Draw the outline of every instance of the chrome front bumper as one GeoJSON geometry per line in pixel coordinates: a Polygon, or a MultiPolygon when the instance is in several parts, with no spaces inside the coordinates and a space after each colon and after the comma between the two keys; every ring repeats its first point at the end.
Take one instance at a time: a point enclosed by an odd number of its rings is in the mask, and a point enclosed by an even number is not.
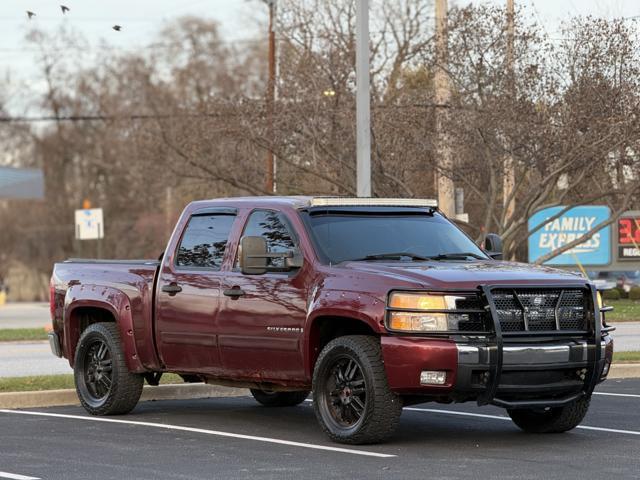
{"type": "MultiPolygon", "coordinates": [[[[546,366],[551,365],[560,366],[564,365],[569,366],[580,363],[588,362],[589,356],[589,349],[593,347],[585,341],[572,341],[567,343],[539,345],[525,344],[503,345],[503,367],[520,366],[546,366]]],[[[489,366],[491,350],[496,347],[465,345],[458,344],[458,364],[468,365],[489,366]]],[[[600,344],[601,352],[600,358],[605,358],[606,343],[603,339],[600,344]]]]}
{"type": "Polygon", "coordinates": [[[458,393],[477,396],[479,404],[489,403],[508,408],[529,408],[539,406],[562,406],[590,393],[585,387],[594,377],[602,381],[608,372],[610,357],[607,353],[607,347],[611,347],[612,337],[604,336],[600,343],[598,352],[587,340],[567,340],[541,344],[526,344],[510,343],[502,345],[500,366],[497,383],[492,383],[496,366],[497,346],[490,344],[457,344],[458,356],[458,365],[455,388],[458,393]],[[493,392],[491,397],[487,399],[486,392],[493,392]]]}

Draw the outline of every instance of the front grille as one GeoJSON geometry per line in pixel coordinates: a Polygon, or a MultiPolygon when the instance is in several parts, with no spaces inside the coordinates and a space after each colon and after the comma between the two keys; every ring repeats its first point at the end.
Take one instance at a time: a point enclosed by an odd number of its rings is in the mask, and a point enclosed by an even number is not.
{"type": "Polygon", "coordinates": [[[475,331],[486,331],[490,329],[490,324],[485,313],[484,305],[482,299],[476,295],[470,296],[461,296],[456,299],[456,309],[465,310],[477,310],[477,312],[473,313],[458,314],[460,318],[457,324],[458,330],[466,332],[475,331]]]}
{"type": "Polygon", "coordinates": [[[505,288],[492,290],[492,295],[502,332],[537,331],[577,330],[583,331],[587,329],[588,298],[583,289],[509,289],[505,288]]]}

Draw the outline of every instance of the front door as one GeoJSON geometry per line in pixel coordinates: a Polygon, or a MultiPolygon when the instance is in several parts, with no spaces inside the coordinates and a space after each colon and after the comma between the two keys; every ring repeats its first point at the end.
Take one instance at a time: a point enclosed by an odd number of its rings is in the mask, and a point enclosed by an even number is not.
{"type": "MultiPolygon", "coordinates": [[[[239,377],[252,378],[257,380],[282,379],[304,379],[304,372],[302,352],[303,330],[306,314],[306,294],[303,276],[297,271],[271,271],[262,275],[243,275],[236,260],[235,268],[225,275],[221,311],[218,320],[220,330],[219,343],[223,366],[227,373],[239,377]]],[[[283,213],[273,210],[254,210],[248,217],[242,236],[261,236],[265,238],[269,252],[283,252],[297,248],[297,237],[283,213]]],[[[270,259],[269,266],[273,268],[284,268],[284,259],[270,259]]]]}
{"type": "Polygon", "coordinates": [[[215,320],[220,307],[222,275],[221,266],[229,234],[236,215],[222,209],[219,214],[209,209],[207,214],[196,214],[192,215],[184,230],[174,255],[165,255],[158,282],[156,325],[156,338],[159,353],[165,366],[170,370],[189,372],[209,372],[214,373],[220,369],[220,359],[218,351],[218,340],[215,320]]]}

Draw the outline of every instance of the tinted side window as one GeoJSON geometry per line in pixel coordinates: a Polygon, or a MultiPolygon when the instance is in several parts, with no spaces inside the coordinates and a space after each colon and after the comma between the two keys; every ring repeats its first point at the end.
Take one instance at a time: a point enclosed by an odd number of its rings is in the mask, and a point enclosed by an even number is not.
{"type": "Polygon", "coordinates": [[[221,265],[231,227],[236,217],[232,215],[199,215],[191,217],[185,231],[177,252],[176,265],[184,267],[201,267],[219,270],[221,265]]]}
{"type": "MultiPolygon", "coordinates": [[[[295,247],[295,243],[289,230],[282,214],[275,211],[264,210],[253,212],[250,216],[244,231],[243,236],[261,236],[266,239],[268,251],[273,253],[289,251],[295,247]]],[[[284,259],[280,258],[270,259],[268,265],[272,267],[280,268],[284,267],[284,259]]]]}

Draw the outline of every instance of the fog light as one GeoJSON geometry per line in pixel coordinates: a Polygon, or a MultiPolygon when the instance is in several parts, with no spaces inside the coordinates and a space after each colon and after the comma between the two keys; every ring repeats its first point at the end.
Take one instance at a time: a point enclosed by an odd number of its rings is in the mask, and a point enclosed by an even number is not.
{"type": "Polygon", "coordinates": [[[446,371],[422,371],[420,375],[420,383],[423,385],[443,385],[446,380],[446,371]]]}
{"type": "Polygon", "coordinates": [[[609,361],[605,361],[605,364],[603,369],[602,374],[603,377],[607,375],[609,373],[610,367],[610,363],[609,361]]]}

